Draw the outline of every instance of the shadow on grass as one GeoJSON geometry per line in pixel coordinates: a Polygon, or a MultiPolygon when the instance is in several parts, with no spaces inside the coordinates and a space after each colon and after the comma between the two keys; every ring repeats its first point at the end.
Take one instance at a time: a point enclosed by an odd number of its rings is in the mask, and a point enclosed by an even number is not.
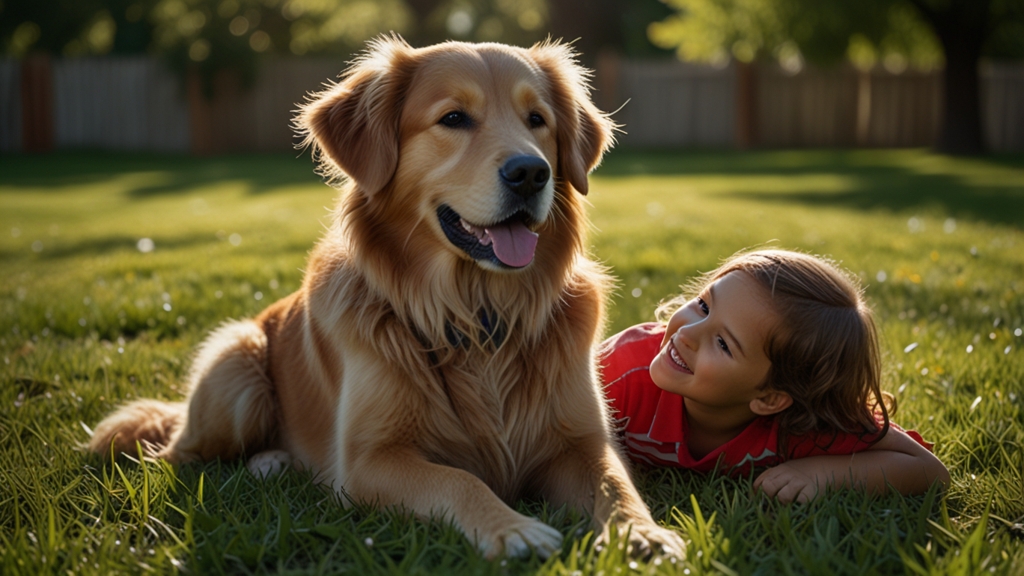
{"type": "Polygon", "coordinates": [[[843,208],[866,211],[879,210],[902,212],[917,209],[933,210],[958,218],[1024,227],[1024,155],[971,158],[948,158],[915,150],[816,150],[739,152],[671,150],[625,150],[612,153],[598,171],[599,176],[610,178],[644,175],[709,176],[793,176],[811,174],[829,174],[847,178],[852,184],[852,189],[840,192],[833,191],[765,192],[738,190],[724,193],[726,197],[783,204],[799,204],[820,208],[843,208]],[[1001,174],[997,183],[978,183],[992,178],[995,171],[1001,174]],[[1019,171],[1019,177],[1005,175],[1005,171],[1019,171]]]}
{"type": "Polygon", "coordinates": [[[165,174],[165,181],[159,184],[142,186],[128,191],[131,197],[142,198],[182,192],[223,181],[241,181],[249,184],[250,193],[258,194],[284,186],[320,183],[322,179],[314,173],[315,166],[307,151],[277,154],[257,154],[200,158],[183,155],[133,154],[83,151],[40,155],[0,156],[0,185],[7,185],[55,188],[103,182],[127,173],[158,172],[165,174]]]}
{"type": "MultiPolygon", "coordinates": [[[[33,256],[40,260],[53,260],[91,256],[108,255],[119,250],[138,251],[137,245],[139,237],[124,235],[111,235],[85,240],[77,240],[73,243],[62,243],[55,246],[45,245],[43,250],[33,256]]],[[[218,242],[212,235],[210,237],[196,236],[188,236],[169,238],[154,238],[156,246],[161,249],[170,249],[185,248],[218,242]]],[[[0,249],[0,260],[22,257],[27,254],[27,250],[0,249]]]]}

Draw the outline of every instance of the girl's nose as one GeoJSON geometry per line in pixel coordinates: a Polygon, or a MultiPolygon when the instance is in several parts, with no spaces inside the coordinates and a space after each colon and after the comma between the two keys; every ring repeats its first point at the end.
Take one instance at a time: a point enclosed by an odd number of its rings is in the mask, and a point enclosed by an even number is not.
{"type": "Polygon", "coordinates": [[[699,339],[697,333],[699,329],[699,323],[697,324],[689,324],[682,326],[676,331],[674,339],[678,346],[681,345],[693,350],[697,350],[699,339]]]}

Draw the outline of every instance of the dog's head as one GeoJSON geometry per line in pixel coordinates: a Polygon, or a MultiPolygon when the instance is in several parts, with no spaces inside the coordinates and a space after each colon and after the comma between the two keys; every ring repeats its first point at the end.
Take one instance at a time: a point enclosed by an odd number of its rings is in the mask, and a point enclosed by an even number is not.
{"type": "Polygon", "coordinates": [[[317,95],[302,109],[296,123],[319,152],[323,168],[329,176],[347,176],[359,207],[389,212],[390,228],[408,227],[406,241],[438,243],[455,256],[474,261],[486,270],[518,270],[530,265],[544,239],[538,236],[561,211],[572,192],[588,193],[587,177],[611,143],[612,122],[590,102],[585,70],[576,65],[574,52],[564,44],[548,42],[525,49],[496,44],[447,43],[415,50],[397,38],[384,38],[371,43],[368,53],[353,64],[340,83],[317,95]],[[425,240],[413,231],[424,226],[433,238],[425,240]]]}

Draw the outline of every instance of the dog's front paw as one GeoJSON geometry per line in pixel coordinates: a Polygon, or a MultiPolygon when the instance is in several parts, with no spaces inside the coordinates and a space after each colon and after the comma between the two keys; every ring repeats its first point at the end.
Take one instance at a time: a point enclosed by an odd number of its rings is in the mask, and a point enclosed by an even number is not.
{"type": "Polygon", "coordinates": [[[562,535],[558,530],[533,518],[523,516],[488,536],[477,534],[477,546],[485,557],[492,559],[502,554],[515,557],[527,557],[532,549],[540,558],[547,558],[559,550],[562,540],[562,535]]]}
{"type": "Polygon", "coordinates": [[[253,475],[259,478],[264,479],[277,475],[292,464],[292,460],[291,455],[287,452],[279,450],[268,450],[255,455],[247,462],[247,467],[253,475]]]}
{"type": "MultiPolygon", "coordinates": [[[[656,555],[684,558],[686,545],[682,538],[675,532],[653,523],[644,522],[642,523],[624,524],[617,527],[620,538],[626,539],[627,553],[630,557],[647,558],[656,555]]],[[[606,546],[610,538],[607,528],[597,541],[596,546],[606,546]]]]}

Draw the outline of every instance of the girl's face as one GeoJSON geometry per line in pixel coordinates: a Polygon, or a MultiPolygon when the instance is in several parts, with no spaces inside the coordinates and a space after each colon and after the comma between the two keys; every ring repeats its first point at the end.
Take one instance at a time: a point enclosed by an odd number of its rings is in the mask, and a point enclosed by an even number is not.
{"type": "Polygon", "coordinates": [[[764,392],[759,388],[766,378],[771,363],[765,352],[766,340],[776,321],[763,290],[747,273],[733,271],[715,281],[697,297],[675,312],[668,323],[661,350],[650,365],[650,376],[659,388],[686,397],[688,408],[695,405],[707,410],[741,410],[764,392]]]}

